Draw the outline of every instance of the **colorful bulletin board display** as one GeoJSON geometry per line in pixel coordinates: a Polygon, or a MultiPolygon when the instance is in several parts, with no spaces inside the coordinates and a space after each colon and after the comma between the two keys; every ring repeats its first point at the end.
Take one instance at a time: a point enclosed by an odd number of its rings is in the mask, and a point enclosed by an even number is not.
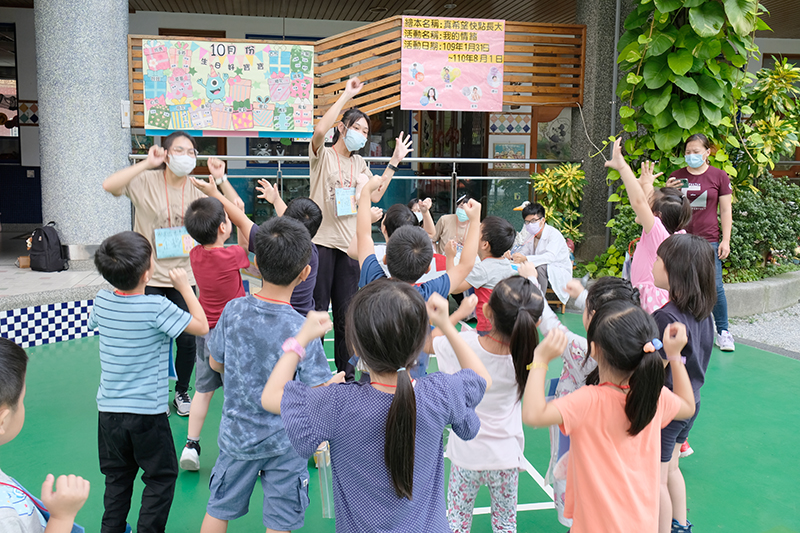
{"type": "Polygon", "coordinates": [[[142,42],[146,134],[151,135],[166,135],[175,130],[182,130],[200,136],[291,137],[311,137],[313,133],[313,46],[293,44],[271,44],[247,42],[182,41],[172,40],[147,40],[142,42]]]}
{"type": "Polygon", "coordinates": [[[505,24],[504,20],[462,19],[404,16],[402,20],[401,87],[401,110],[436,110],[498,112],[502,111],[503,92],[504,34],[505,24]]]}

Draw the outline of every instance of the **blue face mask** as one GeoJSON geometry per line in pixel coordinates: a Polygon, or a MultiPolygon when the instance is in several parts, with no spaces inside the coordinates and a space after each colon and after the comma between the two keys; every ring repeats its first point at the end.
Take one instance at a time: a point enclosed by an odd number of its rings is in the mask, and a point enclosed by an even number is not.
{"type": "Polygon", "coordinates": [[[465,222],[469,220],[467,213],[461,208],[457,208],[455,213],[457,217],[460,222],[465,222]]]}
{"type": "Polygon", "coordinates": [[[685,160],[687,165],[693,168],[698,168],[702,167],[705,162],[702,154],[685,154],[685,160]]]}
{"type": "Polygon", "coordinates": [[[345,145],[348,150],[352,152],[358,151],[364,147],[367,141],[366,136],[352,129],[348,129],[344,139],[345,145]]]}

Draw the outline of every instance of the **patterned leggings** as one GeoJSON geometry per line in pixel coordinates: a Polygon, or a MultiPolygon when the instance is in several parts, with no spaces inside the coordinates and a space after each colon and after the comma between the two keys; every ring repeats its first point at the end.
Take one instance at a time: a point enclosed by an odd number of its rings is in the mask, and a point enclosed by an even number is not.
{"type": "Polygon", "coordinates": [[[492,528],[494,533],[516,532],[516,513],[518,497],[519,469],[474,471],[460,468],[451,462],[450,478],[448,488],[448,507],[447,514],[450,527],[456,533],[462,532],[468,533],[471,528],[475,498],[481,485],[487,485],[490,491],[491,501],[492,528]]]}

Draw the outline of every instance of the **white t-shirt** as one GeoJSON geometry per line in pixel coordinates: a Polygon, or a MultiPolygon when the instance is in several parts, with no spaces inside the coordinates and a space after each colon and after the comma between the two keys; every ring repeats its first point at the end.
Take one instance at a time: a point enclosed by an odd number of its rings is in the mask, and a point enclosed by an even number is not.
{"type": "Polygon", "coordinates": [[[0,471],[0,508],[0,530],[4,533],[42,533],[46,526],[46,522],[34,503],[23,491],[18,489],[19,485],[10,477],[0,471]]]}
{"type": "MultiPolygon", "coordinates": [[[[453,463],[461,468],[480,471],[518,468],[523,465],[524,437],[521,415],[521,402],[517,400],[517,387],[513,362],[511,354],[499,355],[490,353],[482,348],[476,330],[459,333],[484,364],[492,379],[492,387],[487,391],[475,410],[481,422],[480,430],[474,440],[464,441],[451,432],[448,440],[447,455],[453,463]]],[[[438,337],[432,342],[440,371],[450,374],[458,372],[461,368],[454,351],[445,337],[438,337]]]]}

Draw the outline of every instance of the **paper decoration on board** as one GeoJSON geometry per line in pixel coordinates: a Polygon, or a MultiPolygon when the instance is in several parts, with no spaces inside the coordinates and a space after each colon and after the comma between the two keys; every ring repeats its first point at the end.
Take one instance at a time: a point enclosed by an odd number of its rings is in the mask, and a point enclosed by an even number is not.
{"type": "Polygon", "coordinates": [[[504,62],[505,20],[443,18],[404,16],[402,20],[401,85],[401,110],[435,110],[501,112],[503,97],[503,66],[504,62]]]}
{"type": "Polygon", "coordinates": [[[180,41],[159,39],[143,41],[143,84],[146,131],[148,135],[164,135],[163,130],[187,130],[197,135],[218,136],[234,135],[256,137],[311,137],[313,133],[313,46],[301,45],[262,44],[247,42],[180,41]]]}

